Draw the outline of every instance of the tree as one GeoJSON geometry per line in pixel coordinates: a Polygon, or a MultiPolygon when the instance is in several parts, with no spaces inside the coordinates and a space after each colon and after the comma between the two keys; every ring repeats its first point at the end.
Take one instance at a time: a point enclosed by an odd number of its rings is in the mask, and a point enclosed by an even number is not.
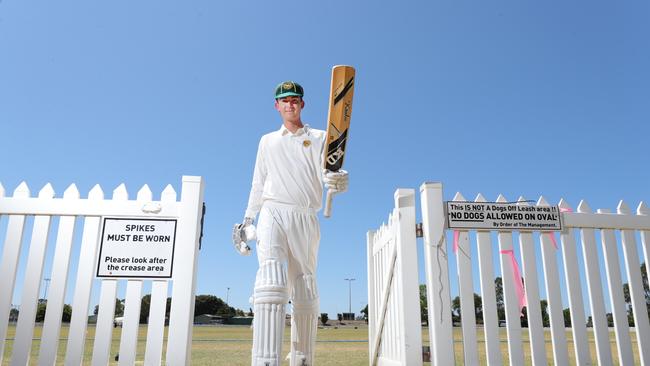
{"type": "Polygon", "coordinates": [[[459,296],[456,296],[452,301],[451,305],[452,319],[452,323],[458,322],[461,321],[461,309],[460,300],[459,296]]]}
{"type": "MultiPolygon", "coordinates": [[[[115,317],[119,317],[124,315],[124,303],[125,299],[116,299],[115,302],[115,306],[114,315],[115,317]]],[[[94,315],[98,315],[99,311],[99,304],[95,306],[94,311],[93,310],[94,315]]]]}
{"type": "Polygon", "coordinates": [[[148,323],[149,313],[150,315],[151,298],[151,294],[146,294],[148,295],[143,296],[141,300],[140,316],[139,321],[140,324],[144,324],[148,323]]]}
{"type": "Polygon", "coordinates": [[[325,326],[326,325],[328,320],[329,320],[328,315],[327,313],[321,313],[320,319],[322,324],[325,326]]]}
{"type": "Polygon", "coordinates": [[[424,284],[420,284],[419,287],[420,305],[421,321],[425,323],[426,323],[427,327],[429,325],[428,318],[428,313],[427,294],[426,285],[424,284]]]}
{"type": "Polygon", "coordinates": [[[565,327],[571,327],[571,312],[569,308],[567,308],[563,310],[564,321],[565,327]]]}
{"type": "Polygon", "coordinates": [[[67,304],[64,304],[62,315],[62,322],[67,323],[68,323],[71,321],[72,309],[71,305],[67,304]]]}
{"type": "MultiPolygon", "coordinates": [[[[640,268],[642,281],[643,290],[646,306],[646,311],[650,317],[650,287],[646,267],[646,263],[643,263],[640,268]]],[[[623,286],[624,299],[627,305],[628,311],[627,310],[628,324],[630,326],[634,326],[634,317],[629,283],[625,283],[623,286]]]]}
{"type": "Polygon", "coordinates": [[[197,295],[195,299],[195,316],[204,314],[221,315],[232,315],[236,313],[235,309],[229,306],[221,299],[213,295],[197,295]]]}
{"type": "Polygon", "coordinates": [[[505,320],[505,308],[504,303],[503,286],[502,277],[496,277],[494,282],[495,284],[495,289],[496,301],[498,320],[505,320]]]}
{"type": "MultiPolygon", "coordinates": [[[[475,318],[477,324],[483,324],[483,319],[482,298],[479,294],[475,293],[473,295],[474,308],[474,312],[475,318]]],[[[461,308],[461,304],[460,297],[458,296],[452,300],[451,309],[452,307],[452,322],[457,322],[462,320],[461,308]]]]}
{"type": "Polygon", "coordinates": [[[19,314],[19,309],[15,308],[11,308],[9,317],[9,321],[13,322],[17,321],[19,314]]]}
{"type": "MultiPolygon", "coordinates": [[[[139,320],[140,324],[148,323],[150,313],[151,301],[151,295],[144,295],[141,301],[140,318],[139,320]]],[[[166,305],[165,316],[168,320],[169,316],[171,307],[171,302],[172,300],[170,296],[166,300],[166,305]]]]}
{"type": "Polygon", "coordinates": [[[550,320],[548,312],[548,301],[544,299],[540,301],[540,305],[542,317],[543,326],[545,327],[549,327],[550,325],[550,320]]]}
{"type": "Polygon", "coordinates": [[[528,328],[528,320],[527,313],[528,307],[524,307],[521,311],[520,322],[521,327],[524,328],[528,328]]]}
{"type": "Polygon", "coordinates": [[[368,303],[364,308],[360,310],[360,314],[361,312],[363,315],[364,320],[367,322],[368,320],[368,303]]]}
{"type": "Polygon", "coordinates": [[[35,320],[37,322],[43,322],[45,317],[47,305],[47,302],[45,301],[43,302],[39,302],[37,309],[35,320]]]}
{"type": "Polygon", "coordinates": [[[482,298],[479,294],[475,293],[474,294],[474,306],[475,316],[477,324],[483,324],[483,315],[482,298]]]}
{"type": "MultiPolygon", "coordinates": [[[[35,318],[35,322],[42,322],[44,321],[47,309],[47,300],[43,301],[39,301],[35,318]]],[[[68,323],[66,322],[70,322],[72,311],[72,307],[68,304],[64,304],[62,311],[62,321],[68,323]]]]}
{"type": "Polygon", "coordinates": [[[647,272],[646,263],[641,264],[641,270],[642,280],[644,291],[646,303],[646,305],[650,307],[650,283],[647,272]]]}

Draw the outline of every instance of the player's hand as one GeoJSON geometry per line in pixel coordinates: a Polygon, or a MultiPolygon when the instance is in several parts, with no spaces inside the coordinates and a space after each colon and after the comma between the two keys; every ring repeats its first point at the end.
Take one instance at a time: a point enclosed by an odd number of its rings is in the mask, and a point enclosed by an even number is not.
{"type": "Polygon", "coordinates": [[[324,178],[325,187],[334,193],[346,192],[348,189],[349,176],[347,171],[341,170],[334,172],[325,169],[323,174],[324,178]]]}
{"type": "Polygon", "coordinates": [[[256,232],[255,227],[253,224],[253,219],[249,218],[245,218],[244,222],[240,224],[235,224],[233,228],[232,236],[232,240],[236,251],[241,255],[247,256],[251,254],[251,249],[246,242],[256,240],[256,232]]]}

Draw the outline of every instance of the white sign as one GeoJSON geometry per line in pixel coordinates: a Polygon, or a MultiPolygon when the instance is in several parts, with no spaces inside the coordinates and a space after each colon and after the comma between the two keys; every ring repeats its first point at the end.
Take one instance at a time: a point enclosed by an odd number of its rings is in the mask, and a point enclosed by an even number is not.
{"type": "Polygon", "coordinates": [[[100,246],[97,270],[97,277],[122,278],[171,278],[172,274],[177,221],[173,219],[107,218],[103,218],[103,229],[100,246]]]}
{"type": "Polygon", "coordinates": [[[453,229],[501,230],[508,231],[516,230],[521,231],[558,231],[562,229],[560,218],[560,212],[557,206],[531,206],[514,203],[491,203],[469,202],[461,202],[447,201],[447,218],[448,228],[453,229]]]}

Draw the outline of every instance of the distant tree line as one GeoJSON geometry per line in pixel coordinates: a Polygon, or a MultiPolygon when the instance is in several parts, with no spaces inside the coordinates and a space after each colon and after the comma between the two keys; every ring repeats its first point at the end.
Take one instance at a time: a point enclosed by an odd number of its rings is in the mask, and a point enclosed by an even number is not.
{"type": "MultiPolygon", "coordinates": [[[[47,306],[47,299],[39,299],[35,320],[37,322],[44,322],[47,306]]],[[[62,311],[62,322],[69,323],[71,319],[72,311],[72,307],[68,304],[64,304],[62,311]]],[[[16,308],[16,318],[19,312],[16,308]]]]}
{"type": "MultiPolygon", "coordinates": [[[[198,295],[195,297],[194,316],[206,314],[224,316],[243,316],[247,314],[243,310],[234,308],[228,305],[221,299],[213,295],[207,295],[198,295]]],[[[148,294],[142,297],[141,301],[140,318],[140,323],[145,325],[148,321],[151,304],[151,295],[148,294]]],[[[115,312],[114,317],[120,317],[124,315],[125,299],[116,299],[115,312]]],[[[172,298],[168,296],[166,303],[166,310],[165,315],[168,319],[170,313],[172,298]]],[[[94,314],[97,315],[99,311],[99,305],[95,305],[94,314]]]]}
{"type": "MultiPolygon", "coordinates": [[[[495,279],[495,288],[497,312],[499,321],[505,321],[505,307],[503,293],[503,285],[501,276],[495,279]]],[[[645,263],[640,266],[646,307],[649,318],[650,316],[650,286],[647,272],[645,263]]],[[[627,316],[629,326],[634,326],[634,317],[631,298],[629,288],[629,283],[624,283],[623,289],[625,300],[627,307],[627,316]]],[[[428,311],[426,289],[426,285],[422,284],[419,289],[420,291],[420,305],[422,322],[428,324],[428,311]]],[[[479,294],[474,293],[474,311],[477,324],[483,324],[483,316],[482,299],[479,294]]],[[[461,321],[461,304],[460,297],[456,295],[451,304],[452,322],[457,323],[461,321]]],[[[543,298],[540,303],[542,322],[544,327],[550,327],[550,320],[548,310],[548,301],[543,298]]],[[[564,323],[565,327],[571,327],[571,313],[569,308],[564,308],[563,313],[564,323]]],[[[520,319],[522,327],[528,327],[528,321],[527,306],[522,311],[523,315],[520,319]]],[[[606,314],[608,326],[613,327],[613,317],[611,313],[606,314]]],[[[592,316],[588,316],[587,326],[591,327],[593,324],[592,316]]],[[[367,314],[367,305],[365,309],[367,314]]]]}
{"type": "MultiPolygon", "coordinates": [[[[195,298],[195,316],[206,314],[216,315],[228,317],[235,316],[253,315],[252,310],[247,313],[240,309],[237,309],[227,305],[223,300],[213,295],[197,295],[195,298]]],[[[151,295],[144,295],[141,300],[140,323],[147,323],[149,316],[151,301],[151,295]]],[[[47,299],[39,299],[35,319],[36,322],[44,322],[47,307],[47,299]]],[[[114,317],[120,317],[124,315],[125,299],[116,299],[114,317]]],[[[65,303],[62,312],[62,320],[65,324],[70,322],[72,313],[72,306],[65,303]]],[[[12,308],[9,315],[9,319],[13,321],[17,321],[19,314],[19,308],[12,308]]],[[[166,317],[168,317],[170,312],[172,299],[168,296],[166,306],[166,317]]],[[[96,305],[93,312],[94,316],[99,313],[99,305],[96,305]]]]}

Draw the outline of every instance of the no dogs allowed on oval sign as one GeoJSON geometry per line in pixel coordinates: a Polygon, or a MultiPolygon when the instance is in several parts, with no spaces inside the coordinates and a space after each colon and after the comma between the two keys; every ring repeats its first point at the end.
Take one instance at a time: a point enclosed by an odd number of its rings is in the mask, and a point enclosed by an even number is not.
{"type": "Polygon", "coordinates": [[[448,229],[473,230],[534,231],[558,231],[562,229],[560,211],[557,206],[539,206],[523,205],[518,203],[482,202],[470,202],[448,201],[446,205],[448,229]]]}

